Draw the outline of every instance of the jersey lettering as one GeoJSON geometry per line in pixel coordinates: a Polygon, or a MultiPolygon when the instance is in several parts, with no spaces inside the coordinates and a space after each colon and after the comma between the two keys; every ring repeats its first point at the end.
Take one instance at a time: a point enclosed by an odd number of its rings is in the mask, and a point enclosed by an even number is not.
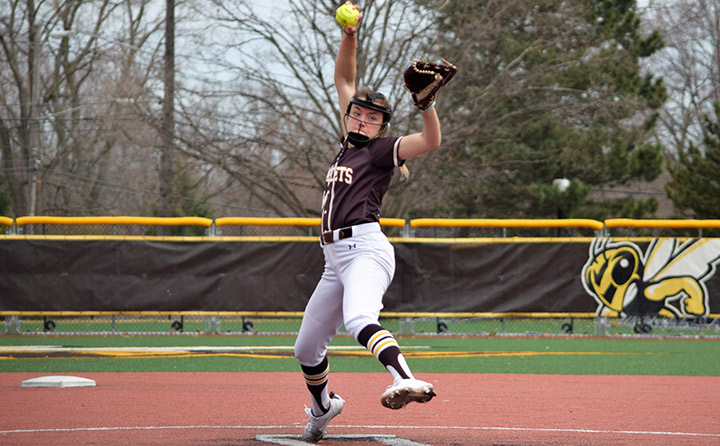
{"type": "Polygon", "coordinates": [[[326,178],[327,183],[339,182],[343,182],[349,185],[351,185],[353,181],[353,170],[351,167],[339,166],[334,166],[329,169],[326,178]]]}

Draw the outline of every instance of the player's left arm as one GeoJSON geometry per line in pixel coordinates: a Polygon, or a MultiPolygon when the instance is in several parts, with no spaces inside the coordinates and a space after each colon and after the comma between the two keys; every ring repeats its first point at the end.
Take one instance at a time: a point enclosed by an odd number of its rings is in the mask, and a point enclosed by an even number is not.
{"type": "Polygon", "coordinates": [[[401,160],[408,160],[429,152],[439,147],[442,141],[441,125],[436,110],[432,108],[421,113],[423,121],[423,127],[422,132],[408,135],[401,139],[398,149],[398,155],[401,160]]]}

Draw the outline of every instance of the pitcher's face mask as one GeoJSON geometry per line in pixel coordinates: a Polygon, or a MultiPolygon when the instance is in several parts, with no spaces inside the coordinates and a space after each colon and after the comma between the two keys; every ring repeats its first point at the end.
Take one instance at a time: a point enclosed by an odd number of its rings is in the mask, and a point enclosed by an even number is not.
{"type": "Polygon", "coordinates": [[[380,129],[377,135],[371,138],[361,133],[349,131],[347,135],[347,141],[356,147],[360,148],[364,147],[373,139],[381,135],[387,130],[393,111],[389,108],[374,102],[377,99],[386,99],[382,93],[374,92],[369,92],[365,99],[352,97],[348,106],[345,116],[346,120],[345,124],[348,129],[348,123],[347,119],[353,119],[366,125],[380,125],[380,129]],[[353,116],[352,111],[353,104],[354,105],[381,113],[382,119],[376,122],[362,120],[359,116],[353,116]]]}

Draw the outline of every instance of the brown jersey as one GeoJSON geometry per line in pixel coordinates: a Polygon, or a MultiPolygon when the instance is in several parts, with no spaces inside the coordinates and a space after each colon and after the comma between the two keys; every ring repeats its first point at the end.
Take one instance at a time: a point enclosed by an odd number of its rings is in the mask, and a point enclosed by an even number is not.
{"type": "Polygon", "coordinates": [[[347,141],[340,146],[340,150],[326,176],[326,184],[322,202],[322,232],[329,231],[359,224],[379,221],[383,197],[389,187],[395,168],[403,164],[398,155],[398,148],[401,137],[376,138],[363,148],[347,148],[347,141]]]}

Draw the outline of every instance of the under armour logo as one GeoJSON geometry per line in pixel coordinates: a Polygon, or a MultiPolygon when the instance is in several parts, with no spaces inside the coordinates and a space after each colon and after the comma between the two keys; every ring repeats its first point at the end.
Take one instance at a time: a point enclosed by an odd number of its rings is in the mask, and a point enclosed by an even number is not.
{"type": "Polygon", "coordinates": [[[350,250],[356,248],[356,244],[352,244],[352,245],[349,244],[348,246],[350,250]]]}

